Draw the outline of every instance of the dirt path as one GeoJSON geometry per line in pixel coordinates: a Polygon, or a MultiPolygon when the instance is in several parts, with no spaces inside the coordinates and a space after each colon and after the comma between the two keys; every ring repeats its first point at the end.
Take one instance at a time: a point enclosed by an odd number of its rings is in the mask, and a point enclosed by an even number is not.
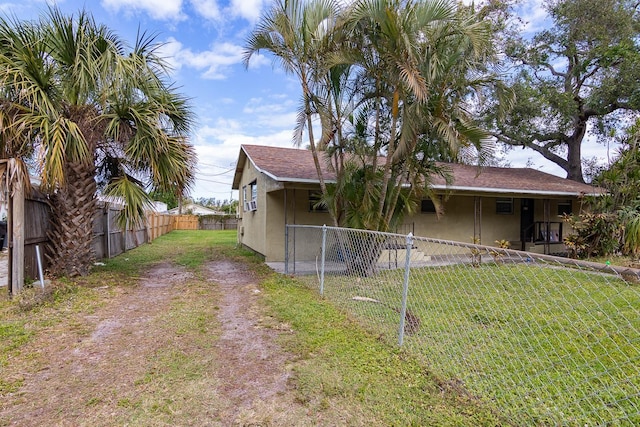
{"type": "Polygon", "coordinates": [[[288,366],[292,356],[283,351],[277,343],[277,335],[288,331],[287,325],[274,325],[272,319],[265,318],[259,303],[260,291],[251,274],[240,265],[227,261],[217,261],[207,266],[209,280],[219,285],[222,296],[218,318],[221,322],[222,332],[216,347],[220,362],[218,373],[221,383],[219,391],[227,403],[221,414],[221,418],[225,424],[252,425],[292,425],[302,423],[306,415],[303,408],[292,401],[291,391],[288,385],[290,374],[288,366]]]}
{"type": "Polygon", "coordinates": [[[286,325],[276,325],[262,314],[259,302],[260,292],[251,273],[240,264],[223,260],[209,263],[205,269],[206,283],[200,283],[197,292],[190,294],[194,277],[179,267],[167,264],[158,265],[142,277],[136,287],[98,288],[92,290],[102,294],[105,303],[89,310],[69,314],[63,324],[56,324],[21,353],[33,359],[33,370],[26,372],[4,371],[3,376],[20,376],[23,382],[19,390],[3,397],[0,407],[0,426],[156,425],[301,425],[306,417],[304,408],[296,403],[288,382],[290,376],[288,365],[291,357],[277,345],[277,336],[287,330],[286,325]],[[178,334],[171,329],[166,317],[169,310],[179,304],[188,307],[190,301],[199,303],[207,332],[204,341],[189,340],[190,330],[178,334]],[[169,351],[183,355],[196,356],[201,360],[198,378],[177,380],[163,378],[170,363],[163,358],[169,351]],[[168,397],[147,403],[143,396],[153,393],[168,397]],[[217,319],[215,326],[208,319],[217,319]],[[183,384],[190,381],[188,390],[183,384]]]}

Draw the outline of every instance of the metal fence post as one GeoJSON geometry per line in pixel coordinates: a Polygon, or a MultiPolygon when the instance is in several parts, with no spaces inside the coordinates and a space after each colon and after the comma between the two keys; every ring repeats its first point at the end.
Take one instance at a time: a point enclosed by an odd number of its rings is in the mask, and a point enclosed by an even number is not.
{"type": "Polygon", "coordinates": [[[399,346],[403,345],[405,323],[407,307],[408,290],[410,269],[410,263],[411,251],[413,244],[413,234],[409,233],[406,237],[406,252],[405,267],[403,288],[402,301],[400,313],[401,317],[400,319],[399,336],[398,342],[399,346]]]}
{"type": "Polygon", "coordinates": [[[324,292],[324,280],[325,268],[326,236],[327,227],[325,223],[322,228],[322,235],[321,258],[320,281],[320,295],[323,296],[324,292]]]}

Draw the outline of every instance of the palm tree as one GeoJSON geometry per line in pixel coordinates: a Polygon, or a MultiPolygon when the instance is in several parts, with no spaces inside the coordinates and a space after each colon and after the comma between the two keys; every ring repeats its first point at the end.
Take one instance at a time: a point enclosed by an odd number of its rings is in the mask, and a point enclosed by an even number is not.
{"type": "MultiPolygon", "coordinates": [[[[324,147],[316,141],[313,130],[312,117],[315,112],[313,108],[314,85],[326,77],[323,73],[325,68],[322,62],[326,55],[332,48],[331,39],[341,10],[339,1],[331,0],[278,0],[267,14],[263,15],[256,28],[247,39],[244,54],[244,62],[247,67],[251,57],[263,50],[272,53],[285,71],[296,75],[300,82],[303,96],[302,105],[294,138],[294,142],[299,145],[302,139],[302,132],[306,127],[309,143],[322,193],[327,195],[327,189],[321,167],[319,153],[324,147]]],[[[338,226],[336,213],[332,212],[334,224],[338,226]]]]}
{"type": "Polygon", "coordinates": [[[401,211],[416,205],[411,200],[428,195],[428,175],[440,172],[427,154],[425,143],[441,145],[455,151],[461,146],[472,144],[482,149],[488,135],[473,124],[467,110],[469,95],[483,86],[497,83],[495,79],[483,72],[492,51],[489,28],[473,10],[445,0],[417,1],[382,0],[360,0],[353,3],[344,16],[348,43],[343,43],[340,52],[333,53],[330,64],[350,64],[355,72],[350,86],[360,91],[359,104],[353,117],[363,116],[354,121],[354,129],[364,128],[353,133],[368,149],[368,158],[360,161],[364,168],[371,166],[370,177],[360,185],[368,187],[357,206],[368,211],[358,213],[360,217],[369,216],[368,228],[386,231],[399,221],[401,211]]]}
{"type": "Polygon", "coordinates": [[[433,151],[427,144],[441,145],[455,153],[460,146],[474,145],[483,156],[488,134],[477,127],[471,119],[469,98],[484,87],[496,84],[495,76],[488,74],[485,63],[493,54],[489,27],[471,7],[465,7],[451,0],[357,0],[342,8],[334,1],[312,0],[286,0],[277,4],[262,20],[247,42],[245,64],[260,50],[271,52],[284,69],[298,76],[302,87],[303,104],[295,134],[299,143],[303,130],[307,129],[321,188],[335,224],[344,221],[349,225],[386,231],[401,219],[400,213],[416,204],[410,200],[428,194],[428,175],[437,171],[426,154],[433,151]],[[324,152],[334,168],[338,183],[334,186],[325,184],[320,168],[318,152],[324,152]],[[318,141],[313,138],[312,115],[319,116],[323,136],[318,141]],[[357,174],[361,179],[354,179],[348,174],[357,174]],[[362,187],[349,189],[348,183],[362,187]],[[349,201],[350,194],[358,199],[349,201]]]}
{"type": "Polygon", "coordinates": [[[186,140],[192,120],[187,100],[164,82],[166,68],[157,53],[153,38],[141,33],[132,49],[105,26],[98,25],[86,11],[66,17],[58,9],[50,8],[48,14],[36,23],[4,19],[0,20],[0,93],[2,123],[9,125],[2,128],[3,155],[26,161],[28,154],[35,153],[43,188],[51,196],[52,216],[51,246],[49,251],[50,271],[55,274],[75,275],[87,273],[94,257],[91,247],[93,218],[96,212],[96,194],[99,186],[106,195],[121,197],[126,205],[120,223],[142,221],[144,208],[149,201],[146,188],[185,192],[193,182],[194,151],[186,140]]]}

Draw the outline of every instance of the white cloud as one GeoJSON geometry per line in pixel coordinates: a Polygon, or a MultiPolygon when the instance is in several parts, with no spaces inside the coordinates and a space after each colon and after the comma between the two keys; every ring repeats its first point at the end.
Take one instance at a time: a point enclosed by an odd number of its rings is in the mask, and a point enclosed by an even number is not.
{"type": "Polygon", "coordinates": [[[253,98],[249,99],[247,103],[243,109],[243,113],[250,114],[280,113],[287,110],[291,107],[291,102],[281,97],[275,96],[272,98],[281,99],[281,101],[273,103],[265,103],[263,98],[253,98]]]}
{"type": "Polygon", "coordinates": [[[291,139],[291,135],[295,125],[297,117],[296,103],[285,95],[273,95],[266,101],[262,98],[251,98],[244,107],[242,112],[251,116],[253,125],[258,125],[262,128],[281,129],[287,129],[291,139]]]}
{"type": "Polygon", "coordinates": [[[254,53],[251,57],[248,66],[249,69],[256,69],[269,64],[271,63],[271,60],[264,55],[259,53],[254,53]]]}
{"type": "Polygon", "coordinates": [[[170,38],[160,46],[158,50],[158,54],[165,59],[165,60],[174,71],[179,71],[183,64],[179,61],[179,57],[180,53],[183,49],[183,45],[174,38],[170,38]]]}
{"type": "Polygon", "coordinates": [[[201,77],[207,79],[215,79],[217,80],[226,78],[228,72],[231,66],[241,63],[242,59],[242,47],[231,43],[221,43],[213,45],[210,50],[195,52],[189,48],[185,48],[180,42],[173,38],[169,38],[161,50],[161,55],[165,57],[175,70],[179,70],[183,67],[190,67],[198,70],[203,71],[201,77]]]}
{"type": "Polygon", "coordinates": [[[123,11],[130,14],[136,14],[140,12],[146,13],[154,19],[172,21],[185,20],[185,16],[182,12],[182,0],[101,0],[102,6],[106,9],[115,12],[123,11]]]}
{"type": "Polygon", "coordinates": [[[13,10],[20,7],[21,6],[15,3],[0,3],[0,12],[4,13],[2,14],[8,13],[9,15],[12,11],[13,10]]]}
{"type": "Polygon", "coordinates": [[[221,12],[216,0],[191,0],[190,2],[198,14],[207,19],[214,20],[219,20],[221,17],[221,12]]]}
{"type": "Polygon", "coordinates": [[[264,2],[264,0],[232,0],[230,6],[231,9],[234,14],[243,18],[251,22],[255,22],[259,19],[264,2]]]}
{"type": "Polygon", "coordinates": [[[266,1],[262,0],[232,0],[227,7],[223,8],[219,5],[219,0],[190,0],[191,5],[199,15],[208,20],[220,22],[230,17],[241,18],[246,20],[252,23],[257,21],[260,17],[263,5],[266,1]]]}
{"type": "Polygon", "coordinates": [[[523,31],[526,33],[534,33],[548,27],[548,22],[549,16],[544,6],[544,0],[530,0],[523,2],[518,11],[518,14],[524,22],[524,26],[523,31]]]}
{"type": "MultiPolygon", "coordinates": [[[[198,156],[198,174],[195,175],[199,178],[191,192],[191,196],[195,198],[204,197],[228,198],[231,194],[231,185],[233,173],[213,177],[205,175],[222,172],[227,167],[232,168],[237,160],[241,144],[247,144],[273,146],[292,147],[290,130],[281,130],[256,136],[244,134],[242,124],[234,120],[219,119],[213,126],[206,126],[197,130],[194,139],[194,147],[198,156]]],[[[234,198],[237,198],[237,192],[234,192],[234,198]]]]}
{"type": "Polygon", "coordinates": [[[24,1],[16,0],[14,1],[4,1],[0,2],[0,13],[10,17],[14,16],[25,17],[29,16],[32,18],[37,18],[40,13],[45,10],[47,6],[54,6],[58,4],[64,3],[64,0],[28,0],[24,1]]]}

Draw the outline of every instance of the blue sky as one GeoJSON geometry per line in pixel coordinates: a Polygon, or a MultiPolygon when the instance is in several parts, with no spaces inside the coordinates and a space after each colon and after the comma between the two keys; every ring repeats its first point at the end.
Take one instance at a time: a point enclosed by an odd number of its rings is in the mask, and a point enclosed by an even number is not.
{"type": "MultiPolygon", "coordinates": [[[[270,57],[256,55],[247,70],[242,63],[242,52],[245,39],[259,19],[261,13],[270,6],[271,0],[63,0],[57,2],[41,0],[0,0],[0,13],[24,19],[36,19],[47,7],[47,3],[54,3],[66,13],[72,13],[84,8],[92,13],[96,21],[107,25],[130,43],[134,42],[138,29],[157,34],[157,40],[164,43],[163,53],[174,68],[171,78],[191,100],[198,120],[191,139],[198,154],[197,182],[191,193],[192,198],[211,197],[222,200],[237,197],[237,192],[231,192],[231,182],[240,144],[254,144],[291,147],[293,130],[300,93],[298,80],[273,67],[270,57]]],[[[530,158],[536,167],[548,172],[564,176],[561,170],[532,151],[516,149],[508,156],[512,166],[524,166],[530,158]]],[[[545,15],[540,5],[543,0],[525,0],[523,15],[529,29],[536,30],[542,25],[545,15]]],[[[585,147],[584,157],[602,156],[603,146],[585,147]]]]}

